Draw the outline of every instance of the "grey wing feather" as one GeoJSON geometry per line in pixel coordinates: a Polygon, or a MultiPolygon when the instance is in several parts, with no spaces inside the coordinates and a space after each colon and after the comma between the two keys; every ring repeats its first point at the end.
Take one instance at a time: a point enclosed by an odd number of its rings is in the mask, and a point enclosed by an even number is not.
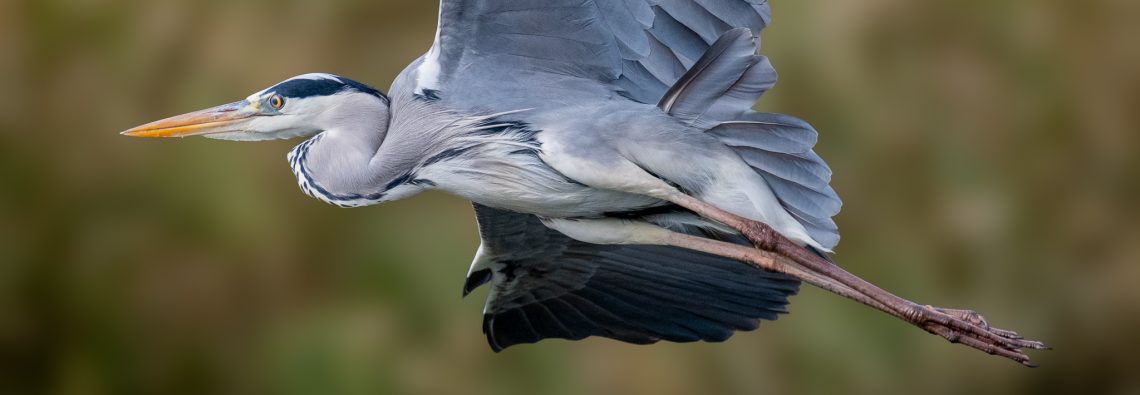
{"type": "Polygon", "coordinates": [[[806,122],[787,115],[751,112],[740,116],[739,120],[725,122],[707,131],[735,150],[745,161],[764,177],[783,206],[807,229],[810,236],[825,248],[833,248],[839,241],[838,229],[832,217],[840,211],[842,202],[829,183],[832,173],[826,163],[811,149],[817,138],[817,132],[806,122]]]}
{"type": "Polygon", "coordinates": [[[772,19],[766,0],[442,0],[439,41],[437,47],[441,88],[449,106],[494,111],[579,104],[586,100],[610,100],[622,97],[646,104],[661,103],[663,109],[687,123],[706,129],[734,149],[765,178],[785,208],[807,228],[811,237],[828,249],[838,243],[838,231],[832,218],[842,203],[828,184],[830,169],[811,149],[816,141],[816,131],[807,123],[789,116],[751,112],[751,105],[776,81],[776,73],[766,58],[755,54],[758,34],[772,19]],[[748,28],[751,36],[733,28],[748,28]]]}
{"type": "Polygon", "coordinates": [[[752,104],[775,83],[776,75],[766,58],[754,55],[757,46],[755,38],[751,36],[746,28],[735,28],[724,33],[705,53],[664,95],[658,103],[658,107],[672,116],[704,129],[714,126],[721,120],[730,120],[750,111],[752,104]]]}
{"type": "Polygon", "coordinates": [[[819,135],[809,124],[797,118],[781,114],[755,113],[741,119],[723,122],[707,132],[715,136],[727,145],[736,146],[747,146],[779,153],[798,154],[810,151],[817,141],[819,135]],[[762,139],[755,138],[757,134],[766,136],[762,139]]]}
{"type": "MultiPolygon", "coordinates": [[[[459,102],[476,99],[482,103],[493,88],[498,105],[532,102],[536,95],[582,98],[581,94],[590,94],[595,99],[603,98],[608,91],[648,104],[656,103],[666,91],[723,33],[735,27],[746,27],[756,36],[769,23],[770,11],[766,1],[741,0],[517,0],[442,0],[438,47],[439,88],[459,102]],[[567,90],[566,77],[577,78],[581,84],[567,90]]],[[[491,109],[505,111],[514,108],[491,109]]]]}
{"type": "Polygon", "coordinates": [[[817,139],[816,131],[806,122],[787,115],[758,113],[751,110],[751,105],[775,83],[775,74],[765,58],[753,55],[755,41],[739,29],[734,29],[722,35],[706,52],[665,94],[658,105],[663,111],[703,129],[734,149],[738,155],[764,178],[782,204],[806,229],[811,237],[823,247],[831,248],[838,243],[838,230],[831,217],[839,212],[842,203],[830,185],[831,170],[812,148],[817,139]]]}
{"type": "Polygon", "coordinates": [[[484,251],[490,258],[487,268],[492,286],[484,313],[484,331],[492,348],[497,351],[515,344],[532,343],[547,338],[580,339],[591,336],[601,336],[638,344],[659,341],[723,341],[735,331],[756,329],[759,319],[774,319],[786,309],[787,297],[797,292],[799,281],[786,275],[762,270],[729,259],[674,247],[625,245],[617,246],[582,243],[547,228],[534,216],[475,205],[484,251]]]}
{"type": "Polygon", "coordinates": [[[705,128],[735,148],[767,181],[785,208],[800,220],[815,240],[828,249],[838,243],[838,232],[831,217],[839,211],[840,201],[829,185],[830,169],[811,151],[817,133],[804,122],[791,117],[751,112],[755,100],[775,83],[776,73],[765,57],[755,55],[756,39],[772,18],[767,0],[442,0],[439,39],[433,48],[438,66],[438,87],[451,108],[496,112],[577,105],[587,101],[627,99],[650,105],[668,99],[671,114],[694,126],[705,128]],[[733,28],[748,28],[751,37],[741,37],[733,28]]]}

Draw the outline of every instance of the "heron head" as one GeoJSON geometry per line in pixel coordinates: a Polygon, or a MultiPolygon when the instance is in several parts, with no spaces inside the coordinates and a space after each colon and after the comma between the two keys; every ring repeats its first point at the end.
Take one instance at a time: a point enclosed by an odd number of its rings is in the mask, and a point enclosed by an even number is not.
{"type": "Polygon", "coordinates": [[[384,94],[368,86],[349,79],[329,74],[314,74],[296,76],[253,94],[243,100],[207,109],[176,116],[153,122],[124,131],[123,135],[142,137],[171,137],[202,136],[216,139],[252,141],[306,137],[330,129],[343,122],[386,122],[389,100],[384,94]]]}

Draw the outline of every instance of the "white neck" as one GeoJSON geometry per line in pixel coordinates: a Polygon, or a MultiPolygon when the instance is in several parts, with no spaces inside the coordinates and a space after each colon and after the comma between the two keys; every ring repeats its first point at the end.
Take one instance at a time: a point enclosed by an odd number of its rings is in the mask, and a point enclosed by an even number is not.
{"type": "Polygon", "coordinates": [[[466,125],[460,118],[440,110],[436,104],[416,99],[409,95],[401,100],[394,100],[390,107],[401,111],[391,111],[391,120],[386,106],[364,100],[347,101],[322,115],[323,132],[295,147],[289,155],[290,164],[303,191],[311,196],[331,204],[346,207],[365,206],[408,197],[434,185],[431,181],[417,178],[417,173],[426,158],[430,158],[449,147],[449,137],[466,125]],[[416,114],[412,118],[403,114],[416,114]]]}
{"type": "Polygon", "coordinates": [[[346,207],[357,207],[405,197],[418,192],[420,188],[393,188],[400,175],[399,170],[385,165],[379,154],[387,135],[389,116],[387,104],[369,95],[346,95],[338,105],[320,114],[316,122],[324,131],[295,147],[288,155],[289,162],[301,188],[308,195],[331,204],[346,207]]]}

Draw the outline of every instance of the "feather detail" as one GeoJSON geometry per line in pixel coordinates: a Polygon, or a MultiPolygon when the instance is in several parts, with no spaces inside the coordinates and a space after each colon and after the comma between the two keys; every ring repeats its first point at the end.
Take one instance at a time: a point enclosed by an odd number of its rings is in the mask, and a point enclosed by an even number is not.
{"type": "Polygon", "coordinates": [[[704,54],[664,95],[657,106],[667,113],[683,119],[692,119],[686,115],[703,113],[703,107],[727,90],[728,86],[739,79],[751,64],[751,56],[755,49],[755,45],[747,28],[737,28],[724,33],[704,54]]]}
{"type": "Polygon", "coordinates": [[[721,121],[733,120],[750,111],[751,107],[760,96],[774,85],[777,76],[767,58],[755,55],[756,40],[747,29],[740,28],[727,31],[704,54],[665,94],[658,103],[658,107],[667,113],[691,125],[706,129],[714,126],[721,121]]]}
{"type": "MultiPolygon", "coordinates": [[[[545,226],[535,216],[494,209],[476,204],[475,209],[483,242],[480,251],[490,257],[491,289],[484,313],[484,332],[492,349],[498,351],[515,344],[533,343],[546,338],[581,339],[590,336],[601,336],[637,344],[646,344],[663,340],[680,342],[725,340],[736,330],[756,330],[761,319],[773,320],[786,311],[787,298],[798,291],[799,281],[786,275],[758,269],[733,260],[675,247],[640,245],[600,245],[577,241],[545,226]]],[[[465,291],[486,281],[485,273],[474,269],[466,282],[465,291]]]]}

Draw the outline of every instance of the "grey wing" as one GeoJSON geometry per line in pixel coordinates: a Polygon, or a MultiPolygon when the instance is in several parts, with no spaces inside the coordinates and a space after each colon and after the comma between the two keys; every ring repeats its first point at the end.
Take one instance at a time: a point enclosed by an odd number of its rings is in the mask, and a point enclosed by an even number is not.
{"type": "Polygon", "coordinates": [[[442,0],[436,41],[417,69],[415,92],[436,91],[459,102],[477,100],[490,106],[533,103],[536,96],[552,99],[580,99],[587,96],[597,99],[614,93],[642,103],[655,103],[705,52],[723,33],[735,27],[747,27],[756,37],[771,19],[767,0],[442,0]]]}
{"type": "Polygon", "coordinates": [[[772,18],[767,0],[442,0],[437,38],[430,51],[411,69],[418,94],[442,100],[448,107],[466,111],[497,113],[531,108],[534,115],[546,108],[570,108],[590,101],[621,100],[658,105],[666,112],[684,122],[705,129],[738,152],[767,181],[782,204],[824,248],[833,248],[840,238],[832,217],[839,212],[841,201],[829,185],[831,170],[810,148],[816,143],[816,131],[807,123],[787,115],[754,113],[750,106],[775,83],[776,73],[765,57],[756,55],[759,33],[772,18]]]}
{"type": "Polygon", "coordinates": [[[797,292],[799,281],[783,274],[757,269],[737,261],[675,247],[632,245],[598,245],[579,242],[547,228],[535,216],[494,209],[476,204],[475,208],[483,243],[464,287],[464,295],[483,283],[491,283],[491,288],[484,311],[483,329],[492,348],[497,351],[515,344],[533,343],[546,338],[580,339],[592,336],[601,336],[638,344],[645,344],[663,340],[680,342],[725,340],[736,330],[756,329],[760,319],[774,320],[786,308],[787,297],[797,292]]]}

